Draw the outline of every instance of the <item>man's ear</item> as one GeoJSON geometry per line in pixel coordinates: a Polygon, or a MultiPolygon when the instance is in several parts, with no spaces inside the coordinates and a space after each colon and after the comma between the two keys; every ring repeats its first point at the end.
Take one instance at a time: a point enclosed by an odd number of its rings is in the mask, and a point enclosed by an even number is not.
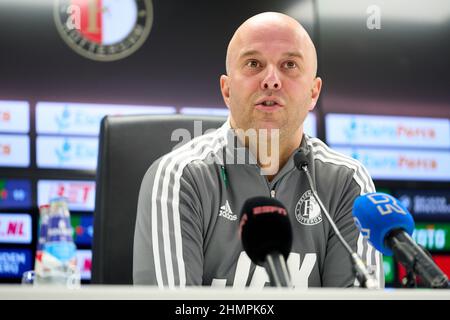
{"type": "Polygon", "coordinates": [[[220,83],[221,91],[224,101],[228,108],[229,108],[229,90],[230,92],[229,83],[229,76],[225,75],[221,75],[220,79],[220,83]]]}
{"type": "Polygon", "coordinates": [[[309,110],[310,111],[312,111],[314,108],[319,98],[322,86],[322,81],[320,77],[316,77],[313,81],[313,85],[311,89],[311,104],[309,110]]]}

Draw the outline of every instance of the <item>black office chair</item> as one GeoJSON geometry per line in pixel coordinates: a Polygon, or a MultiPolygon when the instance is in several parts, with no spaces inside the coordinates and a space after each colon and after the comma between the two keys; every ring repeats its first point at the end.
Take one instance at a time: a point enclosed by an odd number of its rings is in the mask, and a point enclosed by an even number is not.
{"type": "MultiPolygon", "coordinates": [[[[101,123],[100,137],[96,183],[96,199],[94,217],[94,229],[92,271],[91,283],[104,284],[132,284],[133,245],[138,196],[142,178],[149,167],[156,159],[172,150],[180,141],[171,141],[172,134],[177,129],[187,129],[194,138],[194,121],[201,120],[202,133],[206,130],[220,127],[227,119],[223,117],[205,117],[174,115],[157,116],[153,115],[135,115],[133,116],[106,116],[101,123]]],[[[175,133],[174,138],[180,138],[175,133]]]]}

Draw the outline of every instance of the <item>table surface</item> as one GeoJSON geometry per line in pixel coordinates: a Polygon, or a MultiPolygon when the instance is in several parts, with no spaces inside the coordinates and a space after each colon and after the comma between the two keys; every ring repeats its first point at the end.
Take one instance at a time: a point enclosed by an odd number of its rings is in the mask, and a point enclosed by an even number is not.
{"type": "Polygon", "coordinates": [[[25,299],[51,300],[55,299],[62,300],[135,300],[350,300],[450,300],[450,289],[393,289],[371,290],[357,288],[337,289],[322,288],[302,289],[288,289],[266,288],[262,290],[249,289],[234,289],[230,288],[220,289],[208,287],[190,287],[183,289],[170,289],[161,290],[155,287],[147,286],[107,285],[83,285],[77,288],[68,288],[56,286],[8,285],[10,284],[0,285],[0,300],[25,299]]]}

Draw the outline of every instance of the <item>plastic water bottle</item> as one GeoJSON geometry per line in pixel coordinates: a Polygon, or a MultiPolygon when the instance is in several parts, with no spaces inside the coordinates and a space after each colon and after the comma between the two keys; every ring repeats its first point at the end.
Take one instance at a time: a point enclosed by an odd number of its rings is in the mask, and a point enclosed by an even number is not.
{"type": "Polygon", "coordinates": [[[49,214],[50,210],[50,205],[46,204],[39,207],[39,211],[38,238],[36,250],[35,259],[34,270],[29,270],[24,272],[22,276],[22,284],[34,284],[36,272],[41,275],[45,273],[44,269],[44,265],[42,263],[42,257],[43,247],[45,243],[47,235],[48,227],[49,214]]]}
{"type": "Polygon", "coordinates": [[[35,266],[34,271],[42,274],[44,273],[43,269],[42,258],[43,248],[46,241],[48,229],[48,224],[50,209],[50,205],[46,204],[40,206],[39,209],[40,216],[39,223],[39,228],[38,239],[35,257],[35,266]]]}
{"type": "Polygon", "coordinates": [[[65,198],[60,197],[50,200],[50,206],[42,209],[40,233],[40,238],[38,242],[38,249],[36,255],[37,264],[35,268],[35,276],[34,285],[48,284],[57,285],[64,285],[68,287],[78,287],[80,284],[80,274],[77,267],[76,254],[76,248],[72,236],[72,227],[70,221],[70,214],[65,198]],[[48,209],[48,217],[46,212],[48,209]],[[43,237],[41,242],[41,234],[43,237]],[[45,241],[43,240],[45,235],[45,241]]]}

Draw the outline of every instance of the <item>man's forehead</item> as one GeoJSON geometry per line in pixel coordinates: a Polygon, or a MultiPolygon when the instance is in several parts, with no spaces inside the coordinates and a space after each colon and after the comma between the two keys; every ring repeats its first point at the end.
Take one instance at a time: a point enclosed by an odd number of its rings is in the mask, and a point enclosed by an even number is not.
{"type": "Polygon", "coordinates": [[[308,60],[315,57],[315,49],[310,37],[306,31],[299,22],[292,18],[282,14],[272,13],[264,13],[255,16],[244,22],[236,31],[229,44],[227,51],[226,63],[228,72],[232,63],[240,59],[243,55],[247,56],[254,51],[269,52],[268,49],[274,49],[277,54],[281,54],[296,56],[308,60]]]}
{"type": "MultiPolygon", "coordinates": [[[[292,48],[292,50],[280,50],[278,53],[279,57],[284,58],[298,58],[303,60],[304,59],[304,55],[303,50],[301,50],[296,48],[292,48]]],[[[238,57],[240,59],[244,59],[249,57],[253,57],[264,56],[265,54],[264,49],[262,50],[255,49],[249,48],[244,48],[239,52],[238,57]]]]}
{"type": "Polygon", "coordinates": [[[252,23],[248,23],[238,30],[232,47],[237,55],[240,56],[248,51],[257,50],[262,51],[266,48],[280,49],[281,51],[303,53],[308,43],[308,36],[299,24],[285,23],[279,23],[271,21],[264,23],[260,21],[252,23]]]}
{"type": "Polygon", "coordinates": [[[300,44],[305,41],[305,32],[299,25],[285,24],[279,24],[272,22],[267,23],[263,23],[259,22],[245,25],[237,32],[237,39],[242,43],[254,42],[281,41],[291,42],[296,42],[300,44]]]}

